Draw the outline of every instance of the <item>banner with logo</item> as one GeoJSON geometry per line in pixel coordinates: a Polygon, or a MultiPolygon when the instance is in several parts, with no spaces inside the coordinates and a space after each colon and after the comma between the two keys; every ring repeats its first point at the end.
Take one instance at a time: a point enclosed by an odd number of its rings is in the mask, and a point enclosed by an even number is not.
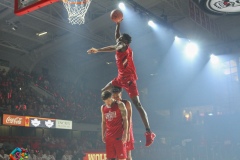
{"type": "Polygon", "coordinates": [[[88,152],[84,153],[87,155],[82,159],[85,160],[107,160],[106,153],[104,152],[88,152]]]}
{"type": "Polygon", "coordinates": [[[68,120],[64,120],[56,119],[56,128],[59,129],[72,129],[72,121],[68,120]]]}
{"type": "Polygon", "coordinates": [[[50,128],[63,129],[72,129],[72,121],[68,120],[64,120],[48,118],[37,117],[25,116],[11,115],[7,114],[3,114],[2,120],[2,124],[4,125],[15,126],[32,127],[50,128]]]}
{"type": "Polygon", "coordinates": [[[56,128],[56,119],[45,118],[35,117],[31,117],[25,116],[25,126],[28,127],[34,127],[49,128],[56,128]]]}
{"type": "Polygon", "coordinates": [[[3,114],[3,120],[2,118],[3,122],[2,120],[3,125],[18,126],[25,126],[25,117],[23,116],[13,115],[3,114]]]}

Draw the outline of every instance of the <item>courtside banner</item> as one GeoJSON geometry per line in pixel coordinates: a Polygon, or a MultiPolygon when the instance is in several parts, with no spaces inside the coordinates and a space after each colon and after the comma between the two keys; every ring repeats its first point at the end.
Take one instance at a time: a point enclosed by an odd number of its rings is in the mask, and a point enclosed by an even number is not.
{"type": "Polygon", "coordinates": [[[3,118],[2,121],[3,125],[18,126],[25,126],[25,118],[24,116],[12,115],[7,114],[3,114],[3,118]]]}
{"type": "Polygon", "coordinates": [[[56,128],[56,119],[46,118],[35,117],[31,117],[25,116],[25,126],[28,127],[34,127],[49,128],[56,128]]]}
{"type": "Polygon", "coordinates": [[[106,153],[104,152],[88,152],[84,153],[87,155],[82,159],[85,160],[107,160],[106,153]]]}
{"type": "Polygon", "coordinates": [[[72,127],[72,121],[68,120],[64,120],[56,119],[56,128],[59,129],[70,129],[71,131],[72,127]]]}

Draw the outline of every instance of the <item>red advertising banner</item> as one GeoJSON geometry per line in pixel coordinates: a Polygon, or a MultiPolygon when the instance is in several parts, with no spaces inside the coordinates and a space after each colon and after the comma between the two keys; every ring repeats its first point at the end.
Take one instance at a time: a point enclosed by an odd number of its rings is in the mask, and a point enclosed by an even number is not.
{"type": "Polygon", "coordinates": [[[107,160],[106,153],[104,152],[88,152],[84,153],[87,155],[82,159],[85,160],[107,160]]]}
{"type": "Polygon", "coordinates": [[[3,122],[2,120],[3,125],[18,126],[25,126],[25,117],[23,116],[13,115],[3,114],[3,122]]]}

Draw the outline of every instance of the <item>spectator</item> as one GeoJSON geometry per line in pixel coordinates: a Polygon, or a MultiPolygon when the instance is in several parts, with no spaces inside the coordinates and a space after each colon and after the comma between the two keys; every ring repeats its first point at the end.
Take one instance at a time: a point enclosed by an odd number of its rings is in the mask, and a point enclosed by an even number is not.
{"type": "Polygon", "coordinates": [[[34,150],[37,150],[39,148],[40,144],[35,140],[33,140],[31,144],[31,148],[34,150]]]}
{"type": "Polygon", "coordinates": [[[83,85],[79,86],[74,85],[68,82],[62,81],[56,78],[52,77],[39,75],[35,73],[28,73],[21,70],[17,68],[12,68],[6,75],[0,74],[0,103],[1,107],[0,112],[3,113],[15,114],[22,115],[51,117],[54,118],[74,120],[76,122],[99,123],[100,117],[95,107],[100,105],[101,102],[94,93],[99,91],[93,91],[83,87],[83,85]],[[54,95],[54,98],[48,98],[39,95],[33,91],[29,84],[33,83],[37,86],[40,87],[50,94],[54,95]]]}
{"type": "Polygon", "coordinates": [[[55,160],[55,157],[52,155],[50,155],[50,151],[47,150],[45,153],[44,155],[43,153],[42,160],[55,160]]]}
{"type": "Polygon", "coordinates": [[[37,153],[37,160],[43,160],[42,156],[43,157],[42,151],[41,151],[37,153]]]}
{"type": "Polygon", "coordinates": [[[33,109],[31,105],[29,105],[27,110],[27,114],[31,116],[34,116],[35,114],[33,109]]]}
{"type": "Polygon", "coordinates": [[[69,151],[66,150],[63,156],[62,155],[62,160],[72,160],[72,155],[69,154],[69,151]]]}
{"type": "Polygon", "coordinates": [[[28,157],[28,160],[37,160],[37,158],[35,154],[34,155],[34,150],[30,150],[28,157]]]}
{"type": "Polygon", "coordinates": [[[55,160],[57,156],[55,151],[54,150],[51,154],[53,160],[55,160]]]}
{"type": "Polygon", "coordinates": [[[5,153],[3,149],[1,149],[0,152],[0,160],[9,160],[9,156],[6,154],[5,153]]]}

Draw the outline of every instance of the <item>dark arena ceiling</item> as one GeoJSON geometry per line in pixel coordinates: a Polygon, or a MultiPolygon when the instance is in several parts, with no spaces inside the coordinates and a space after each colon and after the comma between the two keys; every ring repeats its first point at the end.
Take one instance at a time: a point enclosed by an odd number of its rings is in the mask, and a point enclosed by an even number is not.
{"type": "MultiPolygon", "coordinates": [[[[95,55],[88,55],[86,51],[92,47],[100,47],[115,44],[114,33],[115,29],[115,25],[111,20],[109,15],[112,10],[118,7],[119,0],[93,0],[85,17],[86,22],[82,25],[73,25],[69,24],[66,10],[63,6],[62,2],[58,2],[22,16],[16,16],[14,13],[14,0],[0,0],[0,58],[9,61],[11,66],[17,66],[25,70],[30,71],[39,70],[43,67],[48,68],[50,73],[65,78],[76,81],[77,80],[87,81],[89,87],[100,89],[102,87],[118,73],[115,66],[114,54],[106,53],[95,55]],[[43,36],[35,35],[44,31],[48,33],[43,36]]],[[[176,60],[163,61],[169,56],[168,51],[170,50],[176,35],[183,38],[198,42],[203,55],[211,52],[220,53],[229,49],[238,50],[240,34],[239,30],[240,24],[240,16],[227,13],[211,13],[194,2],[190,5],[189,0],[125,0],[127,10],[124,14],[124,19],[122,23],[122,31],[130,34],[133,40],[132,45],[135,55],[135,61],[139,77],[139,83],[140,89],[144,91],[148,84],[158,82],[167,89],[161,94],[168,97],[176,92],[168,88],[174,88],[180,84],[175,83],[170,87],[168,82],[176,78],[181,80],[182,76],[178,77],[179,72],[174,72],[173,65],[176,60]],[[156,34],[154,30],[146,24],[149,19],[153,19],[159,27],[162,33],[156,34]],[[153,79],[159,70],[158,79],[153,79]],[[191,5],[196,6],[193,14],[191,5]],[[201,16],[205,16],[204,21],[201,16]]],[[[183,70],[182,74],[186,74],[183,70]]],[[[170,101],[167,97],[166,101],[170,101]]]]}

